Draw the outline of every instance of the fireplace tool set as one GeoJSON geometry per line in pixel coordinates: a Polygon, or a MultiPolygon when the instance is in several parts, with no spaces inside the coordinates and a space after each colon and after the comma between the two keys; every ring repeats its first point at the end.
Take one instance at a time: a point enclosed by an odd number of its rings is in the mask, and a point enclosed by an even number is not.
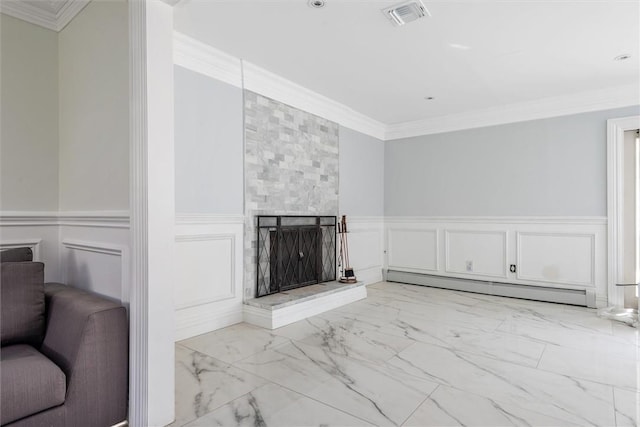
{"type": "Polygon", "coordinates": [[[346,215],[343,215],[340,222],[337,225],[338,233],[340,242],[339,265],[341,273],[339,280],[342,283],[356,283],[357,281],[353,268],[350,267],[348,249],[346,215]]]}

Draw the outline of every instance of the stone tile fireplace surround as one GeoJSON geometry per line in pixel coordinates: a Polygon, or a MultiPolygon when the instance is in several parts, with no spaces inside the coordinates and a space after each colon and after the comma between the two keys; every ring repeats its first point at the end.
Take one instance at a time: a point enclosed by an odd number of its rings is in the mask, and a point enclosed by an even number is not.
{"type": "Polygon", "coordinates": [[[338,215],[339,167],[338,124],[252,92],[244,91],[245,125],[245,242],[244,265],[244,300],[256,297],[256,256],[257,246],[256,215],[338,215]]]}

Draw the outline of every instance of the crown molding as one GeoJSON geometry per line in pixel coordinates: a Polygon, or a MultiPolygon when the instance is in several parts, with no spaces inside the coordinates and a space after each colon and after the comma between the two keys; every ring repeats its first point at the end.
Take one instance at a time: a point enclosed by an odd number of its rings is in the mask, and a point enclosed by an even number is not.
{"type": "Polygon", "coordinates": [[[13,17],[50,30],[58,32],[62,30],[91,0],[65,0],[60,8],[55,12],[49,8],[41,7],[37,7],[32,4],[17,0],[3,0],[0,4],[0,12],[13,17]]]}
{"type": "Polygon", "coordinates": [[[174,64],[190,70],[221,81],[242,89],[242,71],[240,59],[225,53],[193,38],[178,32],[174,32],[173,42],[174,40],[173,52],[174,64]]]}
{"type": "Polygon", "coordinates": [[[382,140],[390,140],[533,120],[604,110],[636,105],[640,105],[640,88],[638,84],[619,86],[507,105],[395,124],[384,124],[329,98],[308,89],[253,64],[223,52],[182,33],[174,32],[174,63],[180,66],[240,88],[249,90],[335,122],[341,125],[382,140]]]}
{"type": "Polygon", "coordinates": [[[510,104],[492,108],[436,117],[403,123],[388,125],[384,140],[390,140],[483,127],[562,116],[630,106],[640,105],[640,88],[638,84],[617,86],[591,91],[582,92],[575,94],[546,98],[522,103],[510,104]]]}
{"type": "Polygon", "coordinates": [[[174,63],[180,66],[240,88],[249,90],[335,122],[341,125],[379,139],[383,139],[386,131],[386,125],[354,110],[340,103],[281,77],[260,67],[232,56],[184,34],[174,31],[174,63]]]}

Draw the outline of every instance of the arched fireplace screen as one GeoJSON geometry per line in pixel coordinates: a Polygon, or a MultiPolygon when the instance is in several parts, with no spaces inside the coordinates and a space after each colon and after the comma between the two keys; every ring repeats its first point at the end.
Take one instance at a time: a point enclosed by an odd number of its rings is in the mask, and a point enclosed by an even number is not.
{"type": "Polygon", "coordinates": [[[257,297],[264,296],[300,287],[318,283],[336,280],[336,216],[257,216],[257,297]]]}

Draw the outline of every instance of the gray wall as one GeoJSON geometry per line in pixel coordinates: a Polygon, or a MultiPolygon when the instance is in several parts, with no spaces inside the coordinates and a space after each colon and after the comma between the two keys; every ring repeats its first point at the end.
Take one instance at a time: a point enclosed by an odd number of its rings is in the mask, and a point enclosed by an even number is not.
{"type": "Polygon", "coordinates": [[[384,212],[384,142],[375,138],[341,126],[339,130],[339,206],[340,214],[363,216],[383,216],[384,212]]]}
{"type": "Polygon", "coordinates": [[[12,211],[58,211],[58,40],[57,33],[0,13],[1,92],[0,161],[0,209],[12,211]]]}
{"type": "Polygon", "coordinates": [[[58,35],[59,63],[59,176],[60,187],[59,206],[61,211],[123,210],[129,209],[129,82],[128,3],[123,0],[90,2],[58,35]]]}
{"type": "Polygon", "coordinates": [[[242,93],[241,89],[175,65],[174,73],[175,85],[175,171],[176,212],[184,213],[243,214],[243,154],[242,93]]]}
{"type": "Polygon", "coordinates": [[[606,119],[640,114],[640,107],[629,107],[532,121],[395,140],[385,142],[385,216],[606,216],[606,119]]]}

